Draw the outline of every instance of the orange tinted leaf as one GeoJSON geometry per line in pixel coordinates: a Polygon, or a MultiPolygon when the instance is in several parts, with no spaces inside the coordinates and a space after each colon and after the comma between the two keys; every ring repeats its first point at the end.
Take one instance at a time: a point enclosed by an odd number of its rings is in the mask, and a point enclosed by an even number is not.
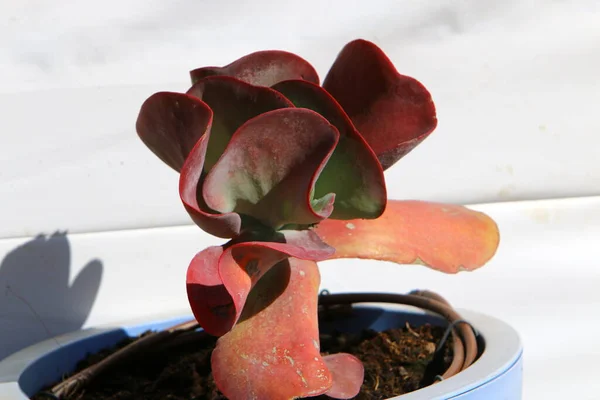
{"type": "MultiPolygon", "coordinates": [[[[235,325],[244,308],[247,297],[251,290],[274,265],[289,257],[318,261],[327,259],[335,250],[322,242],[318,235],[311,231],[304,231],[281,231],[269,241],[252,241],[233,244],[227,247],[219,246],[210,247],[200,252],[194,257],[189,266],[186,279],[188,299],[194,315],[201,326],[210,334],[218,336],[225,334],[235,325]]],[[[277,285],[273,285],[268,294],[273,295],[280,292],[277,285]]]]}
{"type": "Polygon", "coordinates": [[[333,378],[333,384],[326,394],[329,397],[337,399],[351,399],[358,395],[364,380],[364,368],[362,362],[356,357],[350,354],[345,353],[329,354],[323,358],[333,378]]]}
{"type": "Polygon", "coordinates": [[[283,400],[324,394],[332,385],[331,375],[320,353],[317,313],[317,303],[320,278],[317,266],[314,262],[297,260],[292,258],[275,266],[261,279],[248,298],[247,306],[240,320],[231,331],[219,339],[212,355],[212,370],[216,385],[229,400],[265,399],[274,399],[283,400]],[[288,284],[278,296],[265,296],[273,285],[278,285],[283,281],[288,284]]]}
{"type": "Polygon", "coordinates": [[[332,258],[362,258],[396,262],[400,264],[422,264],[447,273],[454,273],[464,270],[472,270],[483,266],[494,254],[499,243],[499,234],[497,226],[491,218],[484,214],[461,206],[417,201],[404,201],[390,200],[384,213],[380,218],[373,220],[353,220],[349,221],[325,220],[315,230],[323,240],[337,250],[332,258]]]}

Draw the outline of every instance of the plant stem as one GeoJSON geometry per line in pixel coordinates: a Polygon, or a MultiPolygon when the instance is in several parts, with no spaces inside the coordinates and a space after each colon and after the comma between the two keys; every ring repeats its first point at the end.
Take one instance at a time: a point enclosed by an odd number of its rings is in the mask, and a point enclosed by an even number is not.
{"type": "MultiPolygon", "coordinates": [[[[427,291],[416,291],[408,294],[364,293],[336,294],[322,293],[319,297],[319,306],[325,306],[325,311],[339,311],[346,316],[352,310],[346,307],[358,303],[387,303],[407,305],[430,311],[440,315],[456,326],[452,331],[452,339],[453,359],[450,365],[441,378],[446,379],[465,369],[473,363],[478,353],[477,342],[473,330],[465,322],[443,297],[435,293],[427,291]]],[[[202,331],[197,331],[199,324],[194,320],[179,324],[162,331],[149,333],[118,350],[99,362],[86,368],[53,387],[46,395],[61,400],[69,399],[76,394],[95,378],[112,366],[143,352],[148,352],[156,346],[164,346],[171,347],[208,336],[202,331]]]]}
{"type": "MultiPolygon", "coordinates": [[[[445,318],[453,325],[465,320],[454,310],[444,298],[432,292],[426,291],[417,291],[412,294],[365,293],[333,294],[320,295],[319,304],[324,305],[331,305],[365,303],[387,303],[407,305],[431,311],[445,318]]],[[[447,371],[441,376],[444,380],[467,368],[475,361],[478,352],[477,341],[474,332],[467,324],[462,323],[455,329],[453,329],[453,349],[454,359],[447,371]],[[458,335],[454,334],[454,331],[458,331],[458,335]]]]}
{"type": "Polygon", "coordinates": [[[197,321],[187,321],[162,331],[152,332],[131,343],[115,352],[99,362],[79,372],[53,387],[50,392],[54,396],[59,399],[66,399],[75,394],[97,376],[110,367],[134,355],[147,350],[169,338],[175,337],[185,332],[193,331],[199,327],[197,321]]]}

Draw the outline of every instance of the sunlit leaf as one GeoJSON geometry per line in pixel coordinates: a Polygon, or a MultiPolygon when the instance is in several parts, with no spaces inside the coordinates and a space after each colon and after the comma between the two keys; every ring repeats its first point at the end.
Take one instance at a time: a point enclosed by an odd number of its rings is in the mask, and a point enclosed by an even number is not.
{"type": "Polygon", "coordinates": [[[471,270],[481,267],[494,255],[499,243],[499,234],[497,226],[491,218],[480,212],[474,211],[462,206],[415,201],[398,201],[390,200],[384,213],[380,218],[373,220],[359,220],[345,221],[327,220],[321,223],[315,230],[323,240],[337,250],[332,258],[360,258],[390,261],[402,264],[422,264],[447,273],[454,273],[464,270],[471,270]]]}
{"type": "Polygon", "coordinates": [[[430,94],[422,84],[413,78],[399,74],[394,66],[382,50],[372,43],[364,40],[356,40],[347,44],[342,50],[325,78],[323,86],[342,106],[358,130],[376,153],[384,169],[388,168],[414,148],[434,130],[437,124],[435,108],[430,94]]]}

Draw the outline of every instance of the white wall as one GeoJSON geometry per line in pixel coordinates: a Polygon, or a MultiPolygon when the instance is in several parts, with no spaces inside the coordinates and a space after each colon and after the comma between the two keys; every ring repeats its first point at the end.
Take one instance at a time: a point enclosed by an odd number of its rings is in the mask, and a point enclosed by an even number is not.
{"type": "MultiPolygon", "coordinates": [[[[377,274],[363,262],[327,262],[323,269],[324,285],[333,290],[409,290],[415,287],[438,289],[458,305],[497,315],[519,328],[526,345],[526,398],[558,399],[576,384],[596,382],[592,356],[600,329],[592,316],[600,305],[598,265],[600,233],[600,197],[586,197],[600,194],[600,121],[595,112],[600,100],[600,1],[489,0],[439,0],[240,1],[144,0],[89,2],[24,0],[0,2],[0,260],[0,356],[53,334],[136,315],[185,310],[184,275],[188,260],[202,247],[220,242],[190,225],[177,196],[177,175],[159,162],[138,140],[133,127],[142,100],[157,90],[186,90],[188,69],[209,64],[225,64],[246,53],[259,49],[276,48],[296,52],[313,63],[322,77],[344,43],[360,36],[382,46],[401,72],[416,77],[431,90],[438,109],[439,127],[426,141],[386,173],[390,196],[462,203],[500,203],[477,206],[498,219],[503,237],[499,255],[489,266],[475,273],[444,276],[419,268],[376,264],[377,274]],[[552,332],[563,336],[562,352],[550,352],[552,332]],[[560,384],[547,385],[562,363],[571,366],[560,374],[560,384]],[[508,202],[569,197],[559,201],[508,202]],[[68,231],[68,235],[49,236],[56,231],[68,231]]],[[[572,397],[584,400],[594,390],[585,390],[572,397]]]]}
{"type": "Polygon", "coordinates": [[[177,1],[49,2],[24,0],[0,5],[5,25],[0,36],[0,107],[1,111],[0,196],[5,207],[0,208],[0,237],[34,236],[37,232],[64,229],[74,232],[181,224],[189,222],[177,199],[176,177],[139,143],[133,127],[141,102],[157,90],[186,90],[189,70],[200,65],[225,64],[252,50],[274,48],[295,51],[315,64],[322,77],[344,43],[359,36],[371,40],[383,47],[401,72],[419,78],[432,92],[440,114],[438,131],[387,173],[391,197],[431,199],[462,203],[472,203],[600,194],[597,136],[600,124],[594,109],[600,102],[600,23],[598,1],[395,1],[308,1],[301,3],[289,1],[177,1]]]}

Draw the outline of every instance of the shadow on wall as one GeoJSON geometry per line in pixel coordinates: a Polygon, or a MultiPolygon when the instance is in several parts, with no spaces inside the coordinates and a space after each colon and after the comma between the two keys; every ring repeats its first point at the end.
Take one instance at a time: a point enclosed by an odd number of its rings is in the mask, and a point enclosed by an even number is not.
{"type": "Polygon", "coordinates": [[[96,259],[89,261],[70,285],[71,249],[66,233],[57,232],[50,236],[40,235],[11,251],[2,261],[0,268],[0,360],[20,349],[45,339],[81,328],[88,317],[97,295],[102,277],[103,267],[101,260],[96,259]]]}

